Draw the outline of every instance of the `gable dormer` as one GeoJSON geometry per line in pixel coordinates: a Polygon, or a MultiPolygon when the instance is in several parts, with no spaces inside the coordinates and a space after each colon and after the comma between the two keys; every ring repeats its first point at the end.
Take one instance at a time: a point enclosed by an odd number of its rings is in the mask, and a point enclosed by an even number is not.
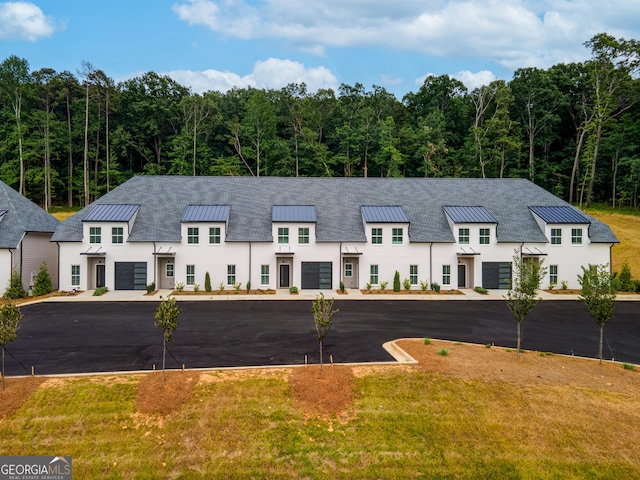
{"type": "Polygon", "coordinates": [[[588,232],[591,222],[575,208],[567,205],[562,206],[530,206],[529,208],[540,228],[544,233],[551,245],[559,245],[568,244],[576,246],[582,245],[588,241],[588,232]]]}
{"type": "Polygon", "coordinates": [[[409,218],[404,210],[401,206],[369,206],[360,206],[368,243],[374,245],[390,244],[393,245],[403,245],[409,241],[409,218]]]}
{"type": "Polygon", "coordinates": [[[497,221],[493,215],[485,208],[481,206],[444,206],[442,207],[457,244],[464,246],[468,244],[470,249],[476,246],[486,246],[496,243],[497,239],[497,221]]]}
{"type": "Polygon", "coordinates": [[[317,214],[315,206],[309,205],[274,205],[272,208],[272,235],[278,245],[282,246],[287,245],[307,245],[315,243],[316,234],[317,214]]]}
{"type": "Polygon", "coordinates": [[[83,238],[88,239],[90,244],[102,244],[106,243],[119,244],[126,242],[133,228],[140,204],[97,204],[83,217],[83,238]]]}
{"type": "Polygon", "coordinates": [[[181,227],[182,239],[186,238],[189,245],[195,245],[201,243],[200,237],[209,239],[201,242],[212,245],[217,245],[222,243],[222,239],[226,238],[228,227],[228,221],[230,213],[230,205],[188,205],[185,209],[181,218],[181,227]]]}

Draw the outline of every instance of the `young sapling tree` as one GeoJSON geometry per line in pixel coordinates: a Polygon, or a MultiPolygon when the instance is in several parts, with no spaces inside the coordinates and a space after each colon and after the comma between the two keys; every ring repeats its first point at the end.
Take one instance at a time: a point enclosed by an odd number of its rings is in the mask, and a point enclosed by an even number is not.
{"type": "Polygon", "coordinates": [[[10,302],[0,306],[0,345],[2,348],[2,389],[5,390],[5,344],[12,341],[17,338],[17,330],[19,329],[20,321],[23,316],[18,306],[10,302]]]}
{"type": "Polygon", "coordinates": [[[335,315],[339,310],[333,309],[334,299],[327,300],[322,293],[312,302],[312,312],[314,319],[320,351],[320,375],[322,378],[323,354],[323,341],[332,326],[334,313],[335,315]]]}
{"type": "Polygon", "coordinates": [[[526,262],[516,249],[513,259],[513,274],[506,297],[506,304],[512,313],[517,325],[517,354],[519,357],[521,341],[521,324],[534,308],[541,299],[538,295],[538,291],[540,286],[542,277],[546,274],[546,267],[542,267],[542,261],[536,262],[532,259],[526,262]]]}
{"type": "Polygon", "coordinates": [[[173,331],[178,327],[178,318],[180,311],[174,297],[170,297],[166,299],[162,299],[155,313],[154,312],[155,325],[163,330],[163,345],[162,368],[163,381],[164,383],[165,376],[166,344],[173,341],[173,331]]]}

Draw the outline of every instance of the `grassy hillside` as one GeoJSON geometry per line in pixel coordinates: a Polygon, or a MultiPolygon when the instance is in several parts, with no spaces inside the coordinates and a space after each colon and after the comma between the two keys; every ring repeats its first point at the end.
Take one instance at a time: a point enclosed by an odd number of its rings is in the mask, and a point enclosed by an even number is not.
{"type": "Polygon", "coordinates": [[[609,209],[601,208],[586,209],[586,213],[609,225],[621,243],[614,246],[612,252],[612,263],[613,271],[619,271],[622,265],[626,260],[629,264],[631,269],[632,277],[637,279],[640,278],[640,214],[622,213],[609,209]]]}

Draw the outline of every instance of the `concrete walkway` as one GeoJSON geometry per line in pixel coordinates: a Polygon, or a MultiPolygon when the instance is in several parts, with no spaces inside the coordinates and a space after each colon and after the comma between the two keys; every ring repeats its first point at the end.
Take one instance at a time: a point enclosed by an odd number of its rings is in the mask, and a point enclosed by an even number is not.
{"type": "MultiPolygon", "coordinates": [[[[178,294],[172,295],[179,301],[219,301],[256,300],[313,300],[323,293],[326,299],[333,298],[337,300],[382,300],[391,301],[395,300],[440,301],[498,300],[504,301],[507,290],[489,290],[487,294],[481,294],[472,289],[460,289],[461,294],[450,294],[443,292],[439,294],[424,294],[418,291],[412,294],[395,293],[391,291],[380,293],[375,290],[364,293],[357,289],[348,289],[346,295],[333,290],[300,290],[298,294],[291,294],[288,289],[277,289],[275,293],[265,294],[247,294],[243,291],[238,292],[227,290],[223,295],[216,292],[210,294],[200,293],[196,295],[192,294],[178,294]]],[[[161,290],[152,295],[147,295],[146,291],[136,290],[122,290],[110,291],[100,296],[93,296],[94,290],[67,296],[55,296],[37,301],[54,302],[73,302],[77,301],[88,302],[115,301],[147,301],[158,302],[162,298],[166,298],[173,294],[173,290],[161,290]]],[[[551,293],[541,290],[538,295],[544,300],[578,300],[578,294],[551,293]]],[[[640,301],[640,294],[625,294],[617,295],[617,301],[640,301]]]]}

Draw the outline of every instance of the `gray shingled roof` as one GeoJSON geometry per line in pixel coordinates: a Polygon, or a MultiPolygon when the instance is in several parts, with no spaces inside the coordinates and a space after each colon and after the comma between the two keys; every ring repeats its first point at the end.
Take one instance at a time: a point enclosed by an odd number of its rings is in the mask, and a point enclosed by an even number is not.
{"type": "Polygon", "coordinates": [[[444,206],[443,209],[445,212],[451,219],[455,223],[497,223],[496,219],[483,207],[479,206],[444,206]]]}
{"type": "Polygon", "coordinates": [[[51,233],[55,231],[59,223],[57,219],[4,183],[0,181],[0,210],[6,210],[0,222],[0,248],[17,248],[23,237],[26,232],[36,232],[51,233]]]}
{"type": "MultiPolygon", "coordinates": [[[[497,221],[497,241],[502,242],[548,242],[528,206],[568,206],[566,202],[525,179],[320,178],[139,176],[131,179],[99,199],[98,203],[140,203],[140,207],[129,241],[181,241],[180,220],[186,206],[195,204],[230,205],[227,241],[272,241],[272,206],[277,205],[314,205],[317,213],[316,236],[318,242],[367,242],[360,207],[393,205],[400,206],[410,220],[409,237],[411,242],[455,242],[442,206],[483,206],[497,221]]],[[[84,210],[62,222],[53,237],[53,241],[82,241],[82,219],[88,209],[84,210]]],[[[609,227],[584,213],[591,223],[589,230],[591,241],[605,243],[618,242],[609,227]]]]}

